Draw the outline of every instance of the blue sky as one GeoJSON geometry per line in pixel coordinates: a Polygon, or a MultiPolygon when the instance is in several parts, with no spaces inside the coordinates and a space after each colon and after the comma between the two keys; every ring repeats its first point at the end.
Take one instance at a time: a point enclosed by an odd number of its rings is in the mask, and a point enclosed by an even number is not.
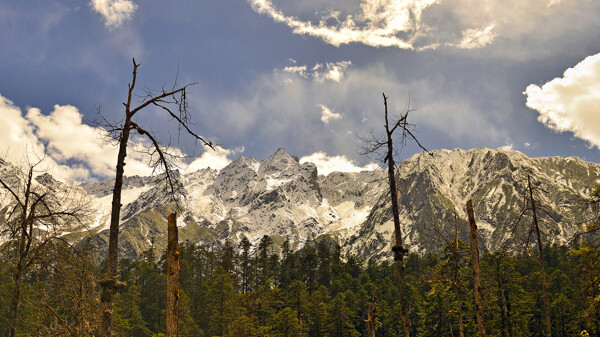
{"type": "MultiPolygon", "coordinates": [[[[28,152],[47,153],[47,160],[60,177],[82,180],[109,177],[116,158],[114,149],[100,140],[97,130],[89,126],[99,106],[106,117],[117,122],[122,116],[134,58],[141,63],[137,88],[171,86],[179,69],[178,82],[198,82],[189,92],[194,130],[224,147],[208,153],[187,136],[174,145],[183,153],[200,156],[180,163],[183,170],[208,166],[219,168],[240,154],[262,160],[281,147],[295,155],[316,161],[323,174],[329,169],[356,170],[372,161],[359,155],[357,135],[382,131],[382,91],[390,97],[390,110],[400,115],[409,103],[418,110],[410,115],[420,141],[430,149],[488,147],[508,147],[532,156],[577,156],[600,163],[600,2],[593,0],[328,0],[208,0],[190,1],[120,0],[0,1],[0,117],[6,131],[0,134],[0,150],[9,160],[18,161],[28,152]]],[[[136,119],[164,141],[177,141],[177,126],[158,110],[142,111],[136,119]]],[[[131,154],[128,174],[146,174],[143,154],[131,154]]],[[[400,156],[405,159],[419,151],[409,143],[400,156]]],[[[133,146],[144,146],[138,138],[133,146]]]]}

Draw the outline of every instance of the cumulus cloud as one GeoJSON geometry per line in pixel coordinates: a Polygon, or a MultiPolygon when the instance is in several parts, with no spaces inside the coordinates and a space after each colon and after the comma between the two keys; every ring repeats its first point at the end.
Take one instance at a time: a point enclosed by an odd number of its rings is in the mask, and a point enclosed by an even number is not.
{"type": "MultiPolygon", "coordinates": [[[[14,163],[28,162],[35,163],[41,158],[45,158],[40,169],[45,170],[60,180],[87,180],[91,178],[108,178],[114,175],[118,147],[106,142],[105,130],[89,126],[82,121],[82,116],[76,107],[68,105],[55,105],[52,112],[46,115],[36,108],[28,108],[25,115],[8,99],[0,95],[0,125],[4,125],[4,132],[0,132],[0,156],[14,163]]],[[[128,155],[124,174],[145,176],[153,174],[153,169],[147,165],[150,159],[147,150],[148,144],[142,139],[134,138],[128,146],[128,155]]],[[[217,147],[216,151],[207,150],[189,165],[182,160],[175,161],[176,166],[187,171],[195,170],[206,167],[222,168],[231,161],[228,157],[236,152],[217,147]]],[[[177,148],[173,148],[169,151],[180,156],[186,155],[177,148]]]]}
{"type": "MultiPolygon", "coordinates": [[[[29,108],[24,116],[19,108],[6,98],[0,96],[0,118],[3,125],[8,125],[7,130],[0,138],[0,151],[11,162],[18,163],[24,160],[31,162],[35,162],[37,158],[45,157],[44,169],[50,170],[53,175],[62,180],[86,180],[93,176],[100,177],[107,177],[113,175],[117,154],[117,148],[104,141],[103,130],[84,124],[80,113],[75,107],[67,105],[63,106],[55,105],[53,111],[48,115],[44,115],[38,108],[29,108]]],[[[147,166],[148,157],[140,149],[145,146],[139,142],[133,144],[128,154],[128,159],[125,171],[127,175],[148,175],[152,173],[152,169],[147,166]]]]}
{"type": "Polygon", "coordinates": [[[352,43],[358,43],[375,47],[393,47],[412,50],[423,50],[445,46],[464,49],[482,48],[491,45],[499,38],[516,41],[519,48],[534,51],[534,47],[524,43],[534,37],[537,42],[566,34],[566,28],[585,27],[582,32],[589,31],[596,22],[590,13],[597,13],[599,4],[584,0],[574,0],[567,2],[556,0],[489,0],[484,2],[471,0],[361,0],[357,6],[353,6],[354,1],[347,4],[325,0],[311,0],[311,6],[322,10],[314,10],[311,15],[305,6],[289,4],[287,0],[247,0],[255,11],[291,28],[293,33],[318,38],[329,44],[336,46],[352,43]]]}
{"type": "Polygon", "coordinates": [[[561,78],[556,78],[540,86],[533,84],[529,85],[524,93],[527,97],[526,105],[530,108],[539,112],[538,120],[547,127],[558,132],[573,132],[575,136],[586,141],[591,145],[600,148],[600,53],[588,57],[572,68],[567,69],[561,78]]]}
{"type": "Polygon", "coordinates": [[[331,119],[340,119],[342,116],[338,113],[334,112],[325,105],[319,103],[318,107],[321,108],[321,120],[324,124],[328,124],[331,119]]]}
{"type": "Polygon", "coordinates": [[[120,27],[125,21],[130,20],[137,9],[137,5],[133,1],[127,0],[91,0],[90,5],[93,9],[93,10],[102,15],[105,21],[105,25],[111,29],[120,27]]]}
{"type": "Polygon", "coordinates": [[[324,152],[316,152],[308,156],[305,156],[300,159],[300,163],[310,162],[316,164],[319,175],[327,175],[333,172],[355,172],[377,170],[381,168],[375,163],[371,163],[362,167],[357,165],[355,161],[351,160],[345,156],[329,156],[324,152]]]}
{"type": "Polygon", "coordinates": [[[22,117],[21,110],[17,107],[8,99],[0,95],[0,123],[3,127],[3,131],[0,134],[0,156],[13,163],[21,163],[23,160],[27,161],[36,162],[35,157],[26,156],[26,154],[32,153],[36,153],[42,156],[44,152],[44,146],[37,138],[27,120],[22,117]]]}

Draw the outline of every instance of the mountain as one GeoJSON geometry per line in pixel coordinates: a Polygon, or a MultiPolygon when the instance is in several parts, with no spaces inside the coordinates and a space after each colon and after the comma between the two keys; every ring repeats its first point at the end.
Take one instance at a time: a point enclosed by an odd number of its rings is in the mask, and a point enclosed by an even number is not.
{"type": "MultiPolygon", "coordinates": [[[[287,238],[297,250],[308,240],[331,240],[340,244],[343,251],[364,258],[386,259],[391,257],[390,245],[393,240],[393,226],[386,171],[366,171],[354,173],[335,172],[326,176],[318,175],[317,167],[311,163],[300,164],[297,158],[280,149],[263,161],[241,156],[221,170],[203,169],[192,173],[176,175],[184,187],[177,199],[180,240],[204,244],[218,244],[230,239],[235,245],[243,236],[256,244],[265,235],[270,235],[276,244],[282,244],[287,238]]],[[[412,251],[421,253],[438,250],[444,245],[444,239],[453,236],[455,220],[461,237],[468,241],[465,205],[468,198],[473,200],[482,250],[519,249],[527,239],[529,218],[525,218],[515,227],[522,205],[527,175],[531,175],[536,187],[539,206],[550,216],[543,217],[543,239],[549,242],[568,243],[577,231],[581,219],[576,206],[600,180],[600,165],[573,158],[530,158],[517,151],[481,148],[466,151],[458,149],[433,151],[431,155],[417,154],[401,163],[397,173],[400,191],[400,215],[404,241],[412,251]]],[[[175,202],[167,193],[163,181],[146,177],[127,177],[124,182],[119,243],[122,256],[134,258],[152,245],[162,250],[166,244],[166,218],[168,211],[177,209],[175,202]]],[[[95,206],[95,219],[86,225],[63,231],[64,237],[78,241],[87,241],[104,253],[107,249],[110,208],[114,180],[82,184],[76,188],[95,206]]],[[[39,180],[43,184],[57,184],[50,176],[39,180]]]]}

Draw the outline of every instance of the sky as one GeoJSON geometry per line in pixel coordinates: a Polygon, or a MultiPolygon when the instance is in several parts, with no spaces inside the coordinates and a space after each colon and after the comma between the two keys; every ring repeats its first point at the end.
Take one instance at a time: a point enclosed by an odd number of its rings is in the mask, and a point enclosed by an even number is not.
{"type": "MultiPolygon", "coordinates": [[[[110,178],[113,174],[117,151],[93,122],[100,114],[113,123],[123,119],[128,85],[132,79],[132,58],[140,64],[135,93],[193,83],[188,92],[193,131],[219,145],[215,151],[205,148],[184,133],[179,134],[177,124],[162,111],[150,107],[139,112],[134,119],[179,154],[190,156],[176,163],[185,172],[207,167],[219,169],[241,155],[263,160],[281,147],[304,161],[316,162],[320,173],[374,169],[377,158],[361,156],[359,136],[383,134],[383,92],[387,97],[391,116],[398,116],[412,108],[409,119],[420,142],[429,150],[479,147],[516,149],[530,156],[577,156],[592,162],[600,163],[600,3],[596,0],[185,0],[176,1],[140,0],[76,0],[16,1],[0,0],[0,156],[18,164],[44,157],[44,164],[58,179],[84,181],[110,178]]],[[[144,149],[148,141],[134,136],[125,174],[151,174],[144,149]]],[[[421,151],[414,143],[407,142],[398,155],[403,160],[421,151]]]]}

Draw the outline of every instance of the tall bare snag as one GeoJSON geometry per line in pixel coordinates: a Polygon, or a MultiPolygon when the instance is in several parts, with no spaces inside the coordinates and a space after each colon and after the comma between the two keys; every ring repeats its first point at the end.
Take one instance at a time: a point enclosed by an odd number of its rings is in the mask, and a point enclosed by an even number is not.
{"type": "Polygon", "coordinates": [[[478,336],[485,337],[486,333],[484,323],[484,316],[483,303],[481,293],[480,263],[479,258],[479,251],[477,233],[477,226],[475,221],[472,203],[472,200],[468,200],[466,205],[470,229],[470,239],[472,259],[473,277],[473,282],[475,302],[478,333],[478,336]]]}
{"type": "Polygon", "coordinates": [[[395,150],[393,140],[393,135],[396,130],[401,130],[401,144],[404,144],[409,137],[414,140],[421,149],[428,152],[419,142],[412,132],[414,126],[408,123],[407,119],[410,112],[415,110],[408,107],[403,115],[391,122],[388,113],[387,96],[383,92],[384,108],[385,133],[384,137],[376,137],[372,132],[370,137],[360,138],[364,144],[362,151],[362,155],[369,155],[380,152],[384,152],[383,163],[388,163],[388,179],[390,190],[395,237],[395,241],[392,250],[394,254],[394,259],[397,265],[400,291],[400,296],[403,328],[405,337],[409,337],[411,332],[411,324],[409,316],[408,297],[407,286],[405,278],[405,273],[404,256],[409,252],[403,245],[402,234],[400,226],[398,199],[398,192],[395,174],[396,167],[394,158],[395,150]]]}
{"type": "Polygon", "coordinates": [[[115,292],[121,286],[117,278],[117,268],[118,256],[117,252],[121,203],[121,194],[127,148],[131,131],[136,131],[151,142],[150,154],[154,156],[151,166],[163,170],[168,190],[174,194],[179,186],[172,172],[172,163],[169,159],[169,153],[162,148],[153,134],[140,126],[132,119],[139,111],[151,105],[160,108],[178,123],[179,127],[206,146],[213,148],[213,144],[193,132],[189,127],[191,117],[188,110],[187,91],[188,87],[196,83],[187,84],[176,89],[176,82],[172,89],[155,92],[148,90],[137,107],[132,106],[133,93],[135,88],[139,64],[133,58],[133,68],[132,81],[128,86],[127,100],[125,104],[125,117],[122,125],[109,125],[109,131],[112,137],[118,142],[119,146],[116,169],[115,183],[111,207],[108,256],[108,267],[106,277],[101,283],[103,290],[101,298],[104,305],[101,334],[105,336],[112,336],[112,318],[115,292]]]}

